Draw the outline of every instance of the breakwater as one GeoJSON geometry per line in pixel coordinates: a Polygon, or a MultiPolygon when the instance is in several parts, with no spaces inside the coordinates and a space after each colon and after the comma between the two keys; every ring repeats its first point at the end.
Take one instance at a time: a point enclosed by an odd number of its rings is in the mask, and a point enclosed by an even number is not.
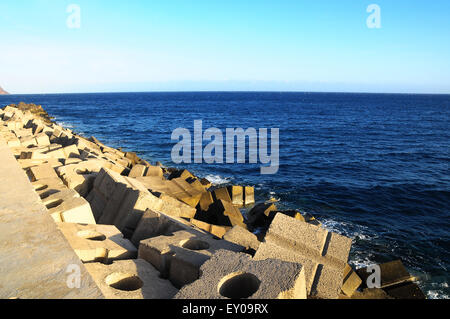
{"type": "MultiPolygon", "coordinates": [[[[30,111],[7,106],[2,113],[2,137],[28,175],[30,180],[54,220],[62,229],[73,223],[73,232],[67,231],[66,238],[73,247],[83,239],[88,247],[75,249],[106,297],[158,298],[179,297],[188,298],[189,292],[205,278],[200,278],[200,269],[216,269],[212,265],[230,259],[229,274],[211,274],[205,286],[216,280],[219,286],[225,285],[220,296],[234,298],[233,282],[246,283],[253,287],[245,297],[290,298],[317,298],[374,297],[387,298],[420,296],[420,292],[403,266],[397,262],[382,267],[382,274],[392,274],[382,280],[378,290],[364,290],[364,269],[352,269],[347,263],[352,240],[323,228],[315,218],[294,210],[280,212],[274,203],[268,202],[249,207],[246,219],[239,211],[240,206],[254,204],[254,190],[253,185],[234,185],[230,187],[215,187],[207,180],[198,177],[188,171],[153,165],[137,157],[135,153],[115,149],[107,146],[93,137],[87,139],[53,123],[49,123],[30,111]],[[264,261],[277,260],[292,274],[283,289],[275,289],[264,296],[256,293],[272,278],[264,276],[256,279],[250,275],[236,278],[228,276],[241,272],[230,262],[237,259],[237,264],[242,264],[243,257],[248,273],[257,273],[264,261]],[[115,249],[105,246],[93,246],[92,242],[104,242],[109,240],[106,230],[100,231],[100,226],[112,226],[109,231],[122,238],[122,254],[109,254],[115,249]],[[139,275],[141,270],[150,277],[162,275],[161,289],[145,283],[147,277],[139,275]],[[269,230],[258,237],[250,232],[257,224],[269,230]],[[233,258],[227,257],[223,250],[247,256],[233,258]],[[210,238],[222,239],[215,246],[210,238]],[[82,225],[93,225],[84,229],[82,225]],[[182,279],[176,276],[182,272],[182,279]]],[[[216,296],[214,288],[206,297],[216,296]]]]}

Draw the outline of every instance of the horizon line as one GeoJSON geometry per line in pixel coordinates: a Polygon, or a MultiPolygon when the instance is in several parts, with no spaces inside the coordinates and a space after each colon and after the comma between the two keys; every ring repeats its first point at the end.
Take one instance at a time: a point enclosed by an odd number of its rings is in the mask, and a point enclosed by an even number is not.
{"type": "Polygon", "coordinates": [[[390,95],[450,95],[450,92],[446,93],[424,93],[402,92],[378,92],[356,91],[312,91],[278,90],[209,90],[160,90],[156,91],[109,91],[87,92],[67,92],[63,93],[59,92],[37,93],[12,93],[0,95],[0,97],[11,96],[41,95],[67,95],[74,94],[72,95],[85,94],[127,94],[158,93],[303,93],[310,94],[308,93],[317,94],[357,94],[390,95]]]}

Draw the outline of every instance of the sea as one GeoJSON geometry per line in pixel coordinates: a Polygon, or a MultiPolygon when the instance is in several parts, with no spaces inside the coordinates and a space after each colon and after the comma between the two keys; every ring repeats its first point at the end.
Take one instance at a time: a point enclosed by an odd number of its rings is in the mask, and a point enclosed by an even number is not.
{"type": "MultiPolygon", "coordinates": [[[[94,136],[107,145],[137,152],[139,156],[153,163],[160,160],[165,166],[186,168],[199,176],[208,178],[217,185],[238,184],[255,186],[257,202],[275,198],[280,209],[296,209],[314,215],[328,229],[353,239],[350,262],[356,268],[401,259],[409,271],[419,279],[419,285],[428,298],[445,299],[450,298],[450,172],[450,95],[263,92],[171,92],[167,93],[115,93],[14,95],[0,96],[0,106],[22,102],[40,104],[60,124],[86,137],[94,136]],[[225,134],[227,128],[279,129],[279,171],[272,175],[261,175],[261,163],[225,163],[173,163],[171,153],[177,141],[172,139],[173,130],[183,128],[194,134],[194,121],[202,120],[203,129],[216,128],[225,134]]],[[[270,154],[271,144],[269,138],[268,148],[270,154]]]]}

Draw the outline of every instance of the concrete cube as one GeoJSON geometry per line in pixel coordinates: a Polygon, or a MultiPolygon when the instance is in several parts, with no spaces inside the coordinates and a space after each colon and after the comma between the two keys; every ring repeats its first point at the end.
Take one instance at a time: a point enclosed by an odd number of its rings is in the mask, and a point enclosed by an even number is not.
{"type": "Polygon", "coordinates": [[[301,264],[286,262],[280,260],[270,259],[262,261],[256,261],[246,254],[240,254],[224,250],[219,250],[212,257],[201,266],[201,274],[200,279],[180,289],[175,298],[178,299],[307,299],[306,291],[304,270],[301,264]]]}
{"type": "Polygon", "coordinates": [[[116,261],[110,265],[106,265],[99,263],[84,264],[86,268],[104,295],[108,299],[170,299],[178,292],[168,280],[160,279],[158,271],[144,260],[138,259],[136,260],[126,260],[116,261]]]}
{"type": "Polygon", "coordinates": [[[320,227],[303,222],[282,214],[277,214],[274,219],[265,237],[265,242],[260,245],[255,255],[255,259],[260,260],[271,258],[275,258],[288,261],[301,263],[305,268],[307,290],[310,296],[327,299],[338,299],[343,283],[343,279],[344,270],[347,264],[349,252],[351,247],[351,239],[334,233],[329,232],[320,227]]]}
{"type": "Polygon", "coordinates": [[[114,226],[110,225],[86,225],[70,223],[57,223],[58,227],[62,232],[74,250],[83,262],[101,262],[107,264],[113,262],[111,261],[126,259],[133,259],[137,257],[137,249],[129,240],[125,239],[118,229],[114,226]]]}
{"type": "Polygon", "coordinates": [[[214,254],[217,250],[224,249],[237,252],[243,251],[244,247],[222,240],[217,240],[207,235],[201,235],[193,231],[178,231],[169,236],[160,236],[141,241],[139,248],[139,257],[147,261],[156,267],[164,277],[168,277],[175,287],[180,287],[190,283],[198,279],[199,275],[200,266],[214,254]]]}

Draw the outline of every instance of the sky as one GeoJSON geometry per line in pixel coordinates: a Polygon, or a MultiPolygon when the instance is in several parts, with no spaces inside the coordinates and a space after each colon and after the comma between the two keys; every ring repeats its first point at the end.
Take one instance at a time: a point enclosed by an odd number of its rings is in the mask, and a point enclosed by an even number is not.
{"type": "Polygon", "coordinates": [[[156,91],[300,91],[414,93],[450,93],[450,1],[446,0],[247,0],[106,0],[1,0],[0,5],[0,86],[9,92],[18,94],[45,93],[156,91]],[[373,20],[375,11],[366,12],[370,4],[376,4],[380,10],[380,19],[373,20]],[[78,20],[75,11],[67,11],[73,3],[81,10],[78,20]],[[368,17],[373,22],[380,22],[380,28],[368,28],[368,17]]]}

